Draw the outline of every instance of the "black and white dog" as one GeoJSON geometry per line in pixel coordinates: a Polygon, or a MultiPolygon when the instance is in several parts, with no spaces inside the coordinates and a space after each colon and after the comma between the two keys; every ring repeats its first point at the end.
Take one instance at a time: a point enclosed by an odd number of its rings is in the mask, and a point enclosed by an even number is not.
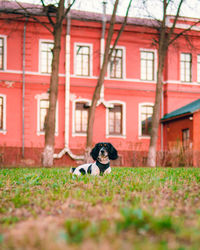
{"type": "Polygon", "coordinates": [[[90,174],[93,175],[101,175],[112,172],[111,171],[110,162],[110,160],[114,160],[118,158],[118,154],[116,149],[115,149],[111,143],[107,143],[103,142],[101,143],[97,143],[95,146],[92,150],[90,154],[95,161],[94,163],[84,164],[79,166],[75,168],[71,168],[69,172],[79,176],[80,175],[90,174]]]}

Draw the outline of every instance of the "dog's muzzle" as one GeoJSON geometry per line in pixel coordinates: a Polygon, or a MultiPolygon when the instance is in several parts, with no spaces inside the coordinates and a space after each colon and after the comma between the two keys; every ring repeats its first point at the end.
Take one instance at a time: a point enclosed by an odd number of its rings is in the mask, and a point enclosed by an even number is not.
{"type": "Polygon", "coordinates": [[[105,157],[106,155],[107,157],[107,150],[105,148],[101,148],[100,150],[100,154],[105,157]]]}

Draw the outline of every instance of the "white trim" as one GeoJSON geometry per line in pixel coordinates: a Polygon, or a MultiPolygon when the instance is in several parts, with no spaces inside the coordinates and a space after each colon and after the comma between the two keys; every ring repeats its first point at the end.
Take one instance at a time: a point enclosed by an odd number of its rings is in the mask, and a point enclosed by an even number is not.
{"type": "Polygon", "coordinates": [[[117,104],[123,105],[122,106],[122,134],[120,135],[110,135],[109,132],[109,108],[106,108],[106,138],[126,138],[126,103],[122,101],[118,100],[112,100],[110,101],[106,101],[107,105],[107,106],[111,106],[117,104]]]}
{"type": "Polygon", "coordinates": [[[197,83],[200,84],[200,53],[198,53],[196,57],[196,62],[197,66],[196,64],[197,71],[197,75],[196,77],[197,79],[197,83]],[[199,64],[198,61],[198,56],[199,58],[199,64]]]}
{"type": "Polygon", "coordinates": [[[41,63],[42,59],[41,58],[41,53],[42,43],[46,43],[45,42],[54,44],[53,40],[45,39],[39,39],[39,51],[38,52],[39,54],[38,59],[39,57],[39,61],[38,68],[39,66],[38,71],[38,73],[42,75],[49,75],[47,76],[51,75],[51,71],[50,73],[43,73],[41,69],[42,68],[41,63]]]}
{"type": "Polygon", "coordinates": [[[75,76],[84,78],[86,77],[90,78],[93,77],[93,44],[89,43],[83,43],[75,42],[74,45],[74,74],[75,76]],[[78,46],[88,46],[90,49],[90,65],[89,76],[85,76],[83,75],[84,76],[77,75],[77,70],[76,65],[77,67],[76,58],[76,47],[78,46]]]}
{"type": "Polygon", "coordinates": [[[143,82],[149,82],[153,83],[151,82],[155,83],[154,82],[156,83],[157,77],[157,70],[158,60],[157,51],[156,49],[152,49],[140,48],[140,56],[139,54],[140,62],[140,77],[141,79],[141,52],[153,52],[154,54],[154,80],[150,81],[152,80],[144,80],[140,79],[140,81],[143,82]]]}
{"type": "MultiPolygon", "coordinates": [[[[110,62],[108,63],[107,78],[109,80],[121,80],[121,81],[125,79],[126,79],[126,47],[124,46],[116,46],[115,49],[121,49],[123,54],[122,57],[122,64],[123,62],[122,69],[122,78],[114,78],[110,77],[110,62]]],[[[111,47],[112,49],[112,46],[111,47]]]]}
{"type": "MultiPolygon", "coordinates": [[[[41,99],[45,99],[49,100],[49,94],[47,93],[41,93],[43,94],[39,94],[35,96],[35,98],[37,101],[37,134],[38,136],[46,134],[45,133],[44,131],[40,131],[40,101],[41,99]]],[[[57,100],[56,109],[56,118],[55,131],[55,135],[58,136],[58,102],[57,100]]]]}
{"type": "Polygon", "coordinates": [[[0,38],[3,38],[4,40],[4,52],[3,50],[4,56],[3,65],[3,69],[0,70],[0,72],[2,72],[6,71],[7,67],[7,36],[5,35],[0,35],[0,38]]]}
{"type": "Polygon", "coordinates": [[[192,67],[192,63],[193,65],[192,58],[192,53],[188,52],[180,52],[179,57],[179,66],[180,70],[179,75],[180,79],[179,77],[181,83],[186,84],[190,84],[192,82],[193,77],[192,72],[193,74],[192,67]],[[182,54],[186,54],[191,56],[190,60],[191,59],[190,71],[191,70],[190,74],[191,76],[191,80],[190,78],[191,81],[182,81],[181,78],[181,72],[182,74],[181,67],[181,56],[182,54]]]}
{"type": "MultiPolygon", "coordinates": [[[[199,22],[199,19],[195,18],[181,17],[180,18],[179,16],[178,21],[184,21],[188,22],[186,21],[197,23],[199,22]]],[[[172,27],[174,19],[172,19],[176,16],[167,16],[166,22],[166,26],[168,27],[172,27]],[[170,20],[173,20],[171,23],[170,20]]],[[[175,28],[186,29],[190,28],[191,26],[191,24],[183,24],[177,23],[175,27],[175,28]]],[[[200,31],[200,26],[195,26],[191,28],[191,30],[200,31]]]]}
{"type": "Polygon", "coordinates": [[[5,134],[7,133],[6,126],[6,116],[7,118],[6,111],[7,109],[6,108],[7,98],[6,100],[6,95],[2,94],[0,94],[0,97],[4,98],[3,99],[3,129],[0,129],[0,133],[5,134]]]}
{"type": "Polygon", "coordinates": [[[83,98],[78,99],[72,100],[72,135],[73,137],[78,136],[85,136],[88,134],[86,133],[79,133],[75,132],[75,113],[76,103],[79,102],[83,102],[88,103],[89,107],[91,104],[91,100],[83,98]]]}
{"type": "Polygon", "coordinates": [[[148,105],[152,106],[153,109],[154,103],[150,102],[142,102],[144,103],[139,103],[138,112],[138,138],[141,139],[150,139],[150,136],[147,135],[143,136],[142,134],[141,119],[141,110],[142,106],[148,105]]]}

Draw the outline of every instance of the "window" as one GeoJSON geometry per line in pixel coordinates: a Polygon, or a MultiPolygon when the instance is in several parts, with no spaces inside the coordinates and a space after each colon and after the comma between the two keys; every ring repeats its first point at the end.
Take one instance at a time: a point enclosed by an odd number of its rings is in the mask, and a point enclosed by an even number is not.
{"type": "MultiPolygon", "coordinates": [[[[35,98],[37,99],[37,135],[43,135],[45,132],[45,120],[49,106],[49,95],[48,93],[44,93],[39,95],[38,94],[35,98]]],[[[58,104],[57,102],[56,109],[56,113],[55,130],[55,135],[58,135],[58,104]]]]}
{"type": "Polygon", "coordinates": [[[180,68],[181,74],[181,81],[184,82],[191,82],[191,71],[192,59],[191,54],[187,53],[181,53],[181,58],[180,63],[181,63],[180,67],[182,68],[180,68]]]}
{"type": "Polygon", "coordinates": [[[140,104],[139,109],[139,135],[142,136],[150,136],[151,129],[152,125],[152,119],[153,109],[153,105],[151,104],[140,104]]]}
{"type": "Polygon", "coordinates": [[[0,130],[3,130],[3,123],[4,111],[4,107],[3,98],[4,97],[0,96],[0,130]]]}
{"type": "Polygon", "coordinates": [[[40,67],[41,73],[51,73],[51,67],[53,54],[52,53],[53,46],[53,42],[50,42],[42,41],[40,45],[40,57],[41,55],[40,67]]]}
{"type": "Polygon", "coordinates": [[[114,49],[112,55],[110,62],[110,77],[113,78],[122,78],[123,76],[123,50],[118,48],[116,49],[114,49]]]}
{"type": "Polygon", "coordinates": [[[109,135],[121,135],[122,133],[122,105],[119,105],[115,104],[114,107],[109,109],[109,118],[108,116],[109,122],[109,135]]]}
{"type": "Polygon", "coordinates": [[[182,141],[183,149],[189,149],[190,139],[190,133],[189,129],[186,129],[182,130],[182,141]]]}
{"type": "Polygon", "coordinates": [[[88,112],[88,108],[86,107],[86,103],[82,102],[76,102],[75,107],[75,132],[78,133],[86,133],[87,129],[88,112]]]}
{"type": "Polygon", "coordinates": [[[3,70],[4,68],[4,38],[0,37],[0,70],[3,70]]]}
{"type": "Polygon", "coordinates": [[[198,55],[197,58],[197,82],[200,82],[200,55],[198,55]]]}
{"type": "Polygon", "coordinates": [[[44,132],[45,130],[45,120],[49,106],[49,100],[45,99],[40,99],[40,107],[39,114],[40,112],[39,117],[39,125],[40,123],[39,130],[40,132],[44,132]]]}
{"type": "Polygon", "coordinates": [[[91,46],[89,45],[76,45],[75,48],[75,53],[76,57],[75,62],[75,74],[81,76],[90,76],[91,74],[91,46]]]}
{"type": "Polygon", "coordinates": [[[3,132],[1,131],[5,132],[6,130],[6,96],[2,95],[0,95],[0,132],[3,132]]]}
{"type": "Polygon", "coordinates": [[[155,63],[155,57],[154,52],[148,51],[142,51],[140,52],[141,64],[141,80],[150,80],[150,81],[154,80],[155,76],[154,78],[155,69],[154,71],[155,63]]]}

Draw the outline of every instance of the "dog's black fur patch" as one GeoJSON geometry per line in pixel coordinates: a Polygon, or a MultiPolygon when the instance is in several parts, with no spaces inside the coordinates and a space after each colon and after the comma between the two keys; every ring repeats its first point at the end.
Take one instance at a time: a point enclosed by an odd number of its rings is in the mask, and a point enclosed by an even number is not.
{"type": "Polygon", "coordinates": [[[92,169],[90,168],[92,168],[92,164],[88,167],[87,172],[89,174],[91,174],[92,169]]]}
{"type": "Polygon", "coordinates": [[[85,175],[86,173],[85,169],[82,168],[78,171],[80,171],[82,175],[85,175]]]}

